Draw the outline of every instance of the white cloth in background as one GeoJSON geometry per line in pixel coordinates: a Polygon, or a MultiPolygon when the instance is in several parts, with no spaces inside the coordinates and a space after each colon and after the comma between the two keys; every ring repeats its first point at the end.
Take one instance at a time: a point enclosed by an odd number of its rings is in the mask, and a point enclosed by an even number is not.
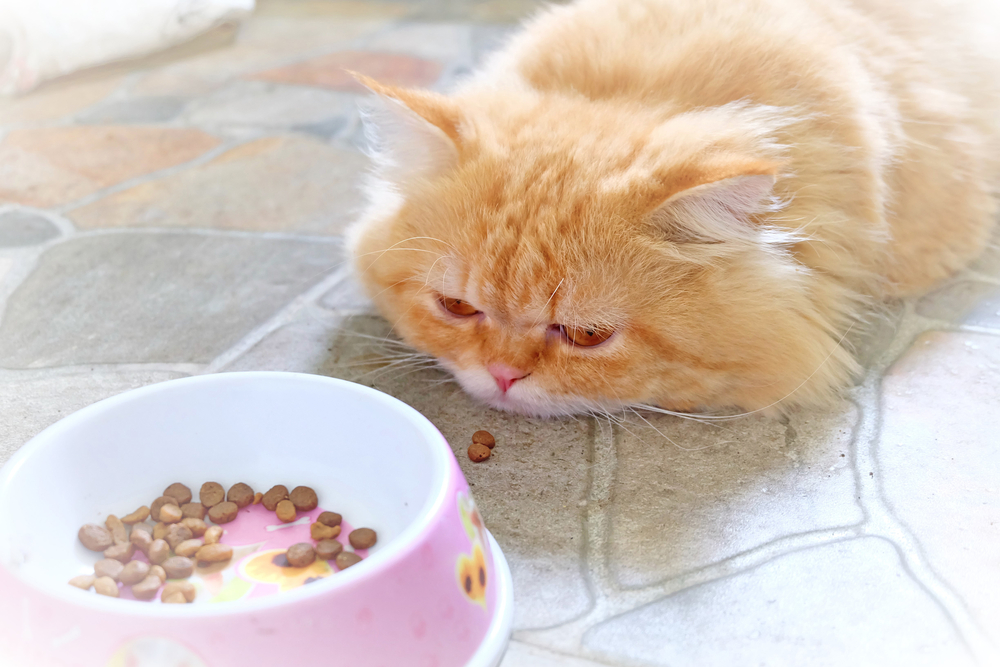
{"type": "Polygon", "coordinates": [[[44,81],[85,68],[125,58],[145,55],[186,41],[223,23],[241,20],[254,9],[255,0],[0,0],[0,94],[10,95],[28,91],[44,81]]]}

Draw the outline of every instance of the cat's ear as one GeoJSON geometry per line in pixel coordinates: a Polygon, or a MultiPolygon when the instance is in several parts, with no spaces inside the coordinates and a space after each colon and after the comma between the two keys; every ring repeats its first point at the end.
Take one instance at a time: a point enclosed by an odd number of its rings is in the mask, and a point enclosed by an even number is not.
{"type": "Polygon", "coordinates": [[[678,242],[701,243],[720,243],[728,240],[751,239],[757,230],[753,218],[759,214],[776,208],[778,204],[773,192],[778,166],[771,163],[756,163],[746,166],[738,173],[718,177],[720,172],[704,177],[686,178],[673,188],[677,190],[656,206],[649,218],[671,240],[678,242]]]}
{"type": "Polygon", "coordinates": [[[378,94],[378,99],[365,119],[366,128],[374,145],[374,154],[380,178],[400,186],[418,179],[432,178],[443,173],[457,164],[460,141],[459,128],[461,117],[454,102],[445,96],[433,92],[403,89],[385,85],[359,74],[352,73],[359,82],[378,94]]]}

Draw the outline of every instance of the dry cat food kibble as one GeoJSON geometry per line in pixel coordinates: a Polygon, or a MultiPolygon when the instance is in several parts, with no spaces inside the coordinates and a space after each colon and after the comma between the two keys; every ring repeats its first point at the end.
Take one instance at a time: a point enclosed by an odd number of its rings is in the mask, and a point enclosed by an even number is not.
{"type": "Polygon", "coordinates": [[[367,528],[359,528],[352,531],[349,536],[349,540],[352,546],[356,549],[367,549],[375,545],[377,540],[377,536],[374,530],[367,528]]]}
{"type": "Polygon", "coordinates": [[[335,558],[335,564],[339,570],[343,570],[360,562],[363,558],[352,552],[341,551],[335,558]]]}
{"type": "Polygon", "coordinates": [[[277,517],[282,521],[286,523],[289,523],[295,520],[296,516],[296,510],[294,504],[289,500],[283,500],[277,503],[276,510],[277,517]]]}
{"type": "Polygon", "coordinates": [[[330,527],[339,526],[342,522],[342,516],[336,512],[324,511],[317,518],[317,522],[330,527]]]}
{"type": "Polygon", "coordinates": [[[80,542],[89,550],[102,552],[112,546],[114,542],[112,534],[105,527],[95,524],[86,524],[79,529],[78,535],[80,542]]]}
{"type": "Polygon", "coordinates": [[[288,489],[282,485],[276,485],[266,492],[262,497],[262,503],[267,510],[271,511],[275,511],[277,506],[280,501],[288,499],[288,489]]]}
{"type": "Polygon", "coordinates": [[[470,460],[477,463],[484,461],[490,458],[495,444],[495,439],[493,435],[487,431],[483,430],[479,430],[474,433],[472,437],[472,443],[467,450],[467,454],[470,460]]]}
{"type": "MultiPolygon", "coordinates": [[[[238,520],[241,510],[260,503],[282,522],[292,523],[301,515],[314,511],[319,505],[318,495],[311,487],[297,486],[290,493],[284,485],[276,485],[265,493],[255,492],[247,483],[235,483],[226,493],[221,484],[209,481],[200,487],[198,502],[194,500],[189,487],[179,482],[170,485],[148,506],[144,506],[121,518],[109,514],[103,525],[90,522],[79,529],[78,538],[83,546],[104,556],[94,564],[94,573],[72,577],[68,584],[85,591],[93,590],[102,595],[118,598],[120,585],[137,600],[182,604],[195,602],[197,587],[186,579],[192,576],[196,567],[226,566],[234,557],[233,546],[220,543],[226,531],[219,525],[238,520]]],[[[288,548],[284,556],[288,566],[306,569],[318,560],[333,561],[339,571],[362,561],[362,556],[344,549],[344,544],[337,540],[343,530],[343,518],[338,512],[322,511],[309,526],[310,536],[315,543],[303,542],[288,548]]],[[[375,530],[359,527],[347,537],[354,550],[373,548],[377,540],[375,530]]],[[[219,572],[217,567],[203,572],[219,572]]]]}
{"type": "Polygon", "coordinates": [[[210,509],[225,500],[225,491],[221,484],[214,482],[205,482],[200,489],[199,498],[201,504],[210,509]]]}
{"type": "Polygon", "coordinates": [[[221,562],[231,560],[233,551],[231,546],[218,543],[204,545],[198,549],[194,558],[200,562],[221,562]]]}
{"type": "Polygon", "coordinates": [[[210,508],[208,514],[210,520],[217,524],[221,524],[228,523],[234,520],[237,516],[240,508],[233,502],[226,501],[218,504],[210,508]]]}
{"type": "Polygon", "coordinates": [[[298,486],[290,492],[289,498],[297,511],[306,512],[313,510],[318,506],[318,496],[312,488],[304,486],[298,486]]]}
{"type": "Polygon", "coordinates": [[[495,445],[495,438],[490,432],[483,430],[479,430],[473,434],[472,439],[473,443],[485,445],[487,448],[493,449],[495,445]]]}
{"type": "Polygon", "coordinates": [[[174,498],[176,501],[176,505],[181,506],[192,501],[193,496],[189,487],[181,483],[174,483],[165,489],[162,495],[165,496],[174,498]]]}
{"type": "Polygon", "coordinates": [[[253,489],[248,485],[244,483],[237,483],[230,488],[227,495],[227,500],[236,505],[239,510],[246,507],[252,503],[255,495],[253,489]]]}
{"type": "Polygon", "coordinates": [[[305,567],[313,563],[316,559],[316,553],[312,545],[308,543],[300,543],[292,546],[287,550],[286,558],[291,566],[296,567],[305,567]]]}
{"type": "Polygon", "coordinates": [[[317,558],[324,560],[329,560],[334,558],[343,551],[343,546],[339,541],[332,539],[325,539],[318,542],[315,550],[317,558]]]}
{"type": "Polygon", "coordinates": [[[491,454],[490,448],[485,445],[478,443],[473,443],[467,450],[468,457],[474,462],[481,462],[490,458],[491,454]]]}

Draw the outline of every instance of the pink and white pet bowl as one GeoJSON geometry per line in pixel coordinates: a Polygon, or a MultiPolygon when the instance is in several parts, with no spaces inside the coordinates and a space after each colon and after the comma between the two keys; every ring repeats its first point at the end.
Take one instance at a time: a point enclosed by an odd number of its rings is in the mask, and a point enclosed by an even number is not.
{"type": "Polygon", "coordinates": [[[493,667],[500,662],[509,639],[512,619],[512,584],[506,560],[483,524],[448,443],[430,422],[404,403],[369,388],[339,380],[303,374],[250,372],[201,376],[152,385],[102,401],[61,420],[25,445],[0,471],[0,663],[5,667],[281,667],[296,665],[378,667],[493,667]],[[237,553],[229,567],[196,573],[197,600],[187,606],[109,598],[68,586],[70,577],[91,572],[100,555],[83,549],[76,530],[87,522],[102,523],[109,512],[122,516],[157,497],[166,486],[180,480],[196,493],[205,480],[227,486],[242,481],[263,492],[275,484],[312,486],[318,493],[321,506],[297,524],[283,525],[259,505],[245,508],[222,537],[237,553]],[[346,524],[375,528],[380,538],[361,563],[342,571],[320,560],[312,571],[290,574],[266,553],[308,539],[308,520],[323,509],[341,513],[346,524]]]}

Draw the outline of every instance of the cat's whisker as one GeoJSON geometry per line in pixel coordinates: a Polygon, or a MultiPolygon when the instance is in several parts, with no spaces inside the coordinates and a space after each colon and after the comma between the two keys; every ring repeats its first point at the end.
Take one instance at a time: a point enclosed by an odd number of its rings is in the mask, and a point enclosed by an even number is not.
{"type": "Polygon", "coordinates": [[[636,410],[632,409],[632,412],[662,437],[679,449],[686,452],[695,452],[728,444],[732,441],[726,441],[719,443],[714,443],[703,447],[693,448],[687,448],[680,445],[661,431],[644,417],[636,410]]]}

